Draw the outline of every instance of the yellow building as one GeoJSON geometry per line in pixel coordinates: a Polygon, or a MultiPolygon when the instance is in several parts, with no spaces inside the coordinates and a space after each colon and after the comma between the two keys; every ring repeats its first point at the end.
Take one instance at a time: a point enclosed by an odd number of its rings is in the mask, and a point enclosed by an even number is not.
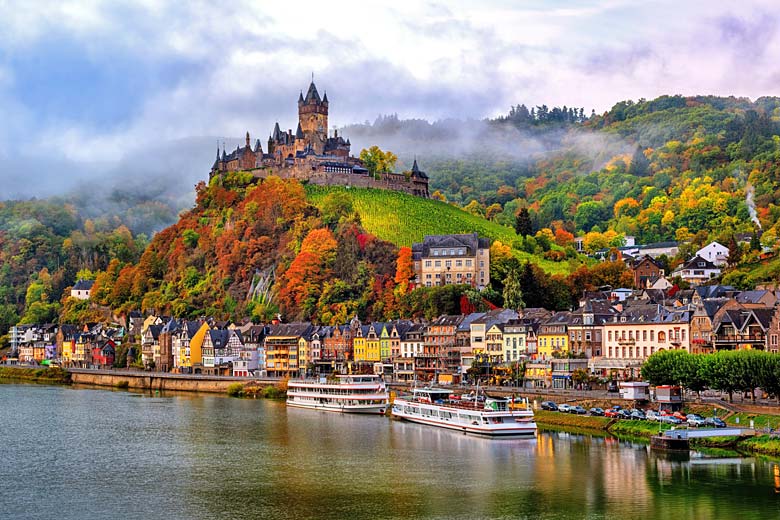
{"type": "MultiPolygon", "coordinates": [[[[365,361],[372,362],[376,362],[381,361],[381,341],[380,336],[383,324],[379,323],[370,324],[366,338],[366,357],[365,361]]],[[[389,347],[389,338],[388,340],[388,349],[389,347]]]]}
{"type": "Polygon", "coordinates": [[[354,360],[357,362],[363,361],[367,361],[366,344],[366,337],[368,330],[368,326],[361,326],[356,329],[355,336],[353,340],[353,344],[354,360]]]}
{"type": "Polygon", "coordinates": [[[557,353],[558,356],[567,355],[569,351],[569,340],[567,328],[569,318],[571,313],[566,311],[556,313],[540,326],[537,343],[537,357],[541,359],[549,359],[553,357],[553,353],[557,353]]]}

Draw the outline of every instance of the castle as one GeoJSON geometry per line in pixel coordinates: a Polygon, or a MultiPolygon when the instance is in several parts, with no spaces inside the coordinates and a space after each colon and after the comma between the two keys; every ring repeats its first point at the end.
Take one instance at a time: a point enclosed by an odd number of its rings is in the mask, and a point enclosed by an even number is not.
{"type": "Polygon", "coordinates": [[[416,158],[410,171],[402,173],[379,173],[372,176],[360,159],[350,155],[351,143],[335,130],[330,137],[328,130],[328,116],[329,104],[327,93],[321,98],[312,80],[305,97],[301,91],[298,100],[298,125],[294,134],[291,129],[283,133],[277,121],[267,143],[267,152],[263,148],[258,138],[252,148],[249,131],[247,132],[245,145],[227,154],[223,147],[222,153],[217,148],[217,156],[210,173],[210,179],[228,172],[247,171],[259,178],[275,175],[282,178],[296,179],[322,185],[340,185],[398,190],[417,196],[429,197],[428,176],[418,168],[416,158]]]}

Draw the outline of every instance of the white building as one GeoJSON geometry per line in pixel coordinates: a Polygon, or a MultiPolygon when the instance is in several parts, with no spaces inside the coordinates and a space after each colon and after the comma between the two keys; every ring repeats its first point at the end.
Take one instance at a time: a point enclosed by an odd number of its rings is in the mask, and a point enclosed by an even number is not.
{"type": "Polygon", "coordinates": [[[71,297],[83,300],[89,299],[91,294],[91,290],[95,282],[91,280],[78,280],[71,289],[71,297]]]}
{"type": "Polygon", "coordinates": [[[712,263],[718,266],[724,265],[728,262],[729,251],[727,247],[715,241],[713,241],[697,251],[695,255],[712,263]]]}
{"type": "Polygon", "coordinates": [[[721,274],[721,269],[713,263],[699,256],[698,255],[676,269],[672,274],[673,277],[678,276],[683,280],[693,284],[697,284],[704,283],[721,274]]]}

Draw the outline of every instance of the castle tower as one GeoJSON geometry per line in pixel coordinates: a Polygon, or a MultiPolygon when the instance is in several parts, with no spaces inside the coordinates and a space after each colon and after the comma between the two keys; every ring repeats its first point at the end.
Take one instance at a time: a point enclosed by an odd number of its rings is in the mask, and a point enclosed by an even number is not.
{"type": "Polygon", "coordinates": [[[310,144],[317,154],[322,154],[324,150],[324,146],[328,136],[328,102],[326,93],[324,98],[320,98],[319,94],[313,81],[312,81],[305,97],[301,93],[298,100],[299,120],[299,124],[307,144],[310,144]]]}

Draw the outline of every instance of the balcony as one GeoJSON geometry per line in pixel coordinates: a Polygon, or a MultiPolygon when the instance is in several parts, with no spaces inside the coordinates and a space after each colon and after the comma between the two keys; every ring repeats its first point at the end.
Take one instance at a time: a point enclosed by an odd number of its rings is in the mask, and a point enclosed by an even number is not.
{"type": "Polygon", "coordinates": [[[764,343],[766,336],[762,334],[758,335],[722,335],[714,336],[713,340],[716,345],[725,344],[757,343],[764,343]]]}

